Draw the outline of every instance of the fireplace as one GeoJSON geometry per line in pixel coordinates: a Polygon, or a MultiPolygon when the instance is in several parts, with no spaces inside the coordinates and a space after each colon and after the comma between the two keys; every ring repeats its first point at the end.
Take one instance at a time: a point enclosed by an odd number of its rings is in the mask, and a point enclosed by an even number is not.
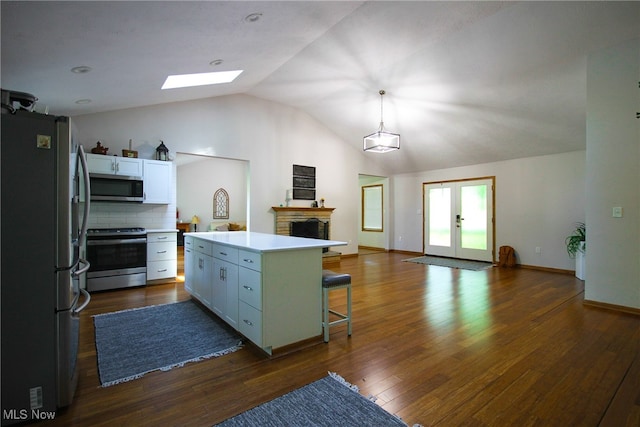
{"type": "MultiPolygon", "coordinates": [[[[290,221],[290,229],[289,236],[329,240],[329,222],[324,222],[316,218],[311,218],[304,221],[290,221]]],[[[323,252],[328,251],[328,248],[323,248],[323,252]]]]}
{"type": "MultiPolygon", "coordinates": [[[[296,235],[300,237],[297,233],[306,233],[301,236],[309,238],[311,233],[317,238],[329,240],[331,238],[330,233],[330,229],[331,215],[335,208],[319,207],[286,207],[280,206],[272,208],[275,213],[275,234],[279,235],[290,236],[296,235]],[[310,233],[307,227],[313,227],[310,233]],[[299,227],[305,231],[298,231],[299,227]],[[295,227],[295,232],[291,229],[295,227]]],[[[323,264],[339,263],[341,254],[324,247],[322,256],[323,264]]]]}

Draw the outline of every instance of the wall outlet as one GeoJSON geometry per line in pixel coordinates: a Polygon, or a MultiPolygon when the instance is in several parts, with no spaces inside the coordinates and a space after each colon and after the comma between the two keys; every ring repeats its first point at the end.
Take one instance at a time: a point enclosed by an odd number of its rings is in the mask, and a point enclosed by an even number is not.
{"type": "Polygon", "coordinates": [[[537,254],[541,254],[541,247],[535,247],[535,253],[537,254]]]}
{"type": "Polygon", "coordinates": [[[623,208],[621,207],[613,207],[612,210],[612,217],[617,218],[622,218],[623,216],[623,208]]]}

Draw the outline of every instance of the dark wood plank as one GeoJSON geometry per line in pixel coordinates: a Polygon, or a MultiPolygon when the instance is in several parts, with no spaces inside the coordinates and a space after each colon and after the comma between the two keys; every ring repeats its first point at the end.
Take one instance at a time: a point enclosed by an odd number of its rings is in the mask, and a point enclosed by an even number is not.
{"type": "MultiPolygon", "coordinates": [[[[407,255],[381,252],[343,259],[333,270],[353,275],[353,336],[346,337],[346,324],[332,328],[330,341],[272,359],[248,346],[235,353],[164,372],[154,372],[138,380],[106,388],[99,387],[92,318],[94,314],[189,299],[182,282],[94,294],[90,307],[83,313],[79,364],[81,377],[75,401],[53,421],[39,425],[81,426],[146,425],[208,426],[325,376],[328,371],[335,371],[359,387],[364,395],[378,396],[377,403],[411,425],[599,425],[637,425],[640,418],[639,372],[640,317],[583,305],[583,283],[569,275],[526,269],[493,269],[477,272],[405,263],[407,255]]],[[[344,308],[344,294],[334,291],[331,304],[340,310],[344,308]]]]}

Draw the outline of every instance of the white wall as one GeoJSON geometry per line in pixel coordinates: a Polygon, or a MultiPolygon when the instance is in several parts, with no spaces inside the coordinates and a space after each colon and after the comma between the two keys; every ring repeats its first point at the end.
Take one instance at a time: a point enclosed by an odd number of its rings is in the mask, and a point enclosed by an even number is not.
{"type": "Polygon", "coordinates": [[[211,227],[222,224],[232,222],[244,225],[247,221],[247,196],[248,162],[229,159],[177,154],[182,158],[190,158],[191,161],[185,164],[180,164],[177,168],[177,177],[176,202],[180,217],[185,222],[190,222],[193,215],[197,215],[200,220],[198,231],[206,231],[211,227]],[[229,219],[213,219],[213,197],[218,188],[223,188],[229,196],[229,219]]]}
{"type": "Polygon", "coordinates": [[[587,70],[587,144],[586,185],[588,189],[586,203],[587,248],[586,257],[585,299],[599,302],[636,308],[640,308],[640,119],[635,118],[636,112],[640,111],[640,38],[589,56],[587,70]],[[623,207],[623,218],[612,218],[612,207],[623,207]]]}
{"type": "Polygon", "coordinates": [[[489,176],[496,176],[496,207],[495,211],[496,231],[496,260],[499,247],[503,245],[512,246],[516,250],[519,264],[567,270],[575,270],[575,262],[566,253],[565,238],[573,231],[575,222],[584,222],[585,180],[585,151],[574,152],[425,172],[416,174],[397,175],[392,178],[393,207],[392,248],[400,250],[423,252],[423,208],[422,183],[442,180],[465,179],[489,176]],[[541,254],[534,253],[536,246],[541,248],[541,254]]]}
{"type": "MultiPolygon", "coordinates": [[[[381,166],[368,160],[361,151],[346,144],[319,122],[299,110],[246,95],[229,96],[122,110],[74,117],[80,140],[86,147],[92,147],[99,139],[113,154],[128,146],[129,139],[133,139],[133,150],[151,154],[162,139],[172,155],[177,152],[207,155],[248,161],[250,170],[249,189],[250,193],[249,212],[251,231],[273,233],[275,229],[275,217],[271,207],[284,203],[286,189],[292,186],[292,164],[315,166],[317,196],[326,198],[325,205],[333,208],[331,238],[346,241],[350,244],[336,249],[345,254],[357,253],[358,207],[359,194],[358,173],[386,176],[381,166]]],[[[175,205],[172,218],[175,222],[175,205]]]]}

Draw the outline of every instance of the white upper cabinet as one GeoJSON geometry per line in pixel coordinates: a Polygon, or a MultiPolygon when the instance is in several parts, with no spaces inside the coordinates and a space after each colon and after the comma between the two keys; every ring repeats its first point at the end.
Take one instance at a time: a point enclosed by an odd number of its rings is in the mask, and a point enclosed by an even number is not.
{"type": "Polygon", "coordinates": [[[144,160],[144,181],[143,185],[144,189],[144,203],[155,204],[167,204],[171,203],[172,171],[172,163],[166,161],[144,160]]]}
{"type": "Polygon", "coordinates": [[[129,176],[136,176],[141,177],[143,174],[143,161],[140,159],[96,154],[86,154],[88,167],[90,173],[111,174],[129,176]]]}

